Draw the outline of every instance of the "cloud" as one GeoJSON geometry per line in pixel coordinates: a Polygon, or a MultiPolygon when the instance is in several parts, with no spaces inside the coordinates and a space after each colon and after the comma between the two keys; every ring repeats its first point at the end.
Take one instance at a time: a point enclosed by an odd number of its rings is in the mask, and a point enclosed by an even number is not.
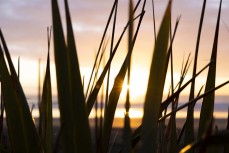
{"type": "MultiPolygon", "coordinates": [[[[17,55],[21,54],[30,58],[37,58],[38,56],[45,57],[46,46],[46,27],[52,24],[51,13],[51,1],[43,0],[29,0],[31,1],[23,0],[18,1],[16,0],[2,0],[0,7],[1,12],[0,15],[0,25],[4,33],[13,54],[17,55]]],[[[99,43],[100,40],[111,9],[114,1],[112,0],[69,0],[69,4],[72,17],[73,25],[76,34],[76,40],[80,50],[86,50],[93,53],[98,44],[94,44],[83,46],[88,43],[84,40],[95,40],[99,43]]],[[[198,26],[201,9],[202,5],[202,1],[196,0],[175,0],[173,6],[173,21],[175,24],[176,17],[181,14],[182,16],[178,31],[181,31],[179,36],[182,37],[182,33],[189,31],[196,33],[198,26]]],[[[140,31],[139,37],[145,40],[144,44],[151,43],[149,48],[152,48],[152,43],[150,42],[153,36],[153,27],[151,2],[147,0],[146,12],[140,31]]],[[[118,39],[120,33],[123,29],[127,21],[128,12],[127,1],[125,0],[119,0],[118,16],[117,20],[116,39],[118,39]]],[[[204,22],[210,29],[211,26],[213,31],[214,29],[218,6],[218,1],[214,0],[210,0],[207,2],[206,15],[204,22]]],[[[155,0],[156,23],[157,29],[159,28],[162,16],[168,1],[155,0]]],[[[229,1],[223,1],[223,6],[222,17],[226,23],[229,19],[228,14],[229,1]]],[[[63,0],[58,0],[62,17],[64,20],[64,11],[63,0]]],[[[187,33],[186,34],[192,35],[192,34],[187,33]]]]}

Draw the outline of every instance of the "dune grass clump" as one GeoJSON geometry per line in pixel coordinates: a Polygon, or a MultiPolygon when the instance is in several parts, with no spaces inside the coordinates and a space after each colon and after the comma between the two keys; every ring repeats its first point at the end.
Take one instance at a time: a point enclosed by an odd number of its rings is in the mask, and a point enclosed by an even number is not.
{"type": "MultiPolygon", "coordinates": [[[[181,152],[207,152],[212,151],[216,153],[229,152],[229,128],[221,131],[216,131],[213,127],[214,118],[213,116],[215,91],[220,88],[229,83],[229,80],[217,86],[215,85],[216,76],[216,70],[219,30],[222,0],[220,1],[213,46],[209,63],[197,72],[197,62],[202,28],[205,12],[206,0],[203,1],[203,4],[197,36],[193,72],[191,79],[184,83],[184,79],[190,65],[190,54],[187,60],[183,65],[181,72],[180,80],[176,88],[173,83],[173,51],[172,47],[180,20],[178,16],[173,33],[171,27],[172,0],[169,0],[157,35],[155,31],[155,42],[149,74],[148,82],[143,109],[144,113],[141,125],[132,132],[130,124],[129,110],[131,107],[129,90],[127,90],[125,106],[124,125],[122,129],[122,145],[118,147],[118,151],[113,149],[117,142],[111,142],[112,125],[115,117],[115,113],[124,81],[127,76],[128,83],[130,83],[131,65],[132,62],[131,57],[139,31],[141,27],[145,12],[146,0],[140,0],[135,4],[129,0],[129,18],[118,40],[115,45],[114,39],[118,9],[118,0],[114,1],[98,50],[90,78],[89,84],[85,94],[80,68],[75,41],[70,12],[67,0],[64,1],[66,18],[66,36],[62,25],[60,12],[57,0],[51,0],[52,8],[52,24],[53,29],[48,29],[48,51],[47,64],[43,87],[41,100],[39,103],[39,108],[40,116],[38,126],[35,125],[27,101],[17,74],[12,62],[9,51],[2,32],[0,30],[0,64],[1,86],[2,96],[1,100],[0,131],[1,140],[0,145],[0,152],[25,153],[50,153],[54,152],[77,153],[109,153],[107,152],[129,153],[133,152],[140,153],[154,153],[158,152],[165,153],[170,152],[174,153],[181,152]],[[127,33],[128,39],[128,48],[124,60],[111,88],[110,94],[106,88],[106,100],[100,109],[102,113],[96,121],[96,136],[92,137],[91,128],[89,122],[89,116],[94,106],[98,109],[97,98],[103,84],[109,82],[109,75],[112,61],[115,56],[120,44],[123,40],[125,33],[127,33]],[[51,31],[53,31],[54,52],[58,94],[58,101],[60,113],[60,131],[57,139],[53,141],[52,108],[52,98],[50,68],[49,50],[51,38],[51,31]],[[110,56],[106,63],[100,75],[98,75],[98,69],[104,54],[106,43],[105,36],[108,35],[108,27],[112,25],[111,43],[110,56]],[[204,94],[202,94],[202,87],[195,98],[195,80],[205,69],[208,69],[204,94]],[[200,116],[200,119],[197,137],[195,137],[194,122],[193,114],[195,110],[195,105],[198,99],[203,99],[200,116]],[[176,113],[188,106],[186,120],[182,129],[177,133],[176,118],[176,113]],[[191,85],[190,93],[188,102],[178,107],[179,97],[182,92],[189,85],[191,85]],[[10,149],[7,149],[3,146],[6,144],[2,138],[3,130],[4,111],[5,113],[8,132],[10,149]],[[163,94],[165,83],[166,75],[171,75],[171,91],[167,99],[163,100],[163,94]],[[169,64],[171,61],[171,74],[169,74],[169,64]],[[167,112],[168,107],[172,107],[171,112],[167,112]],[[93,79],[94,75],[98,79],[93,79]]],[[[154,2],[153,7],[154,13],[154,2]]]]}

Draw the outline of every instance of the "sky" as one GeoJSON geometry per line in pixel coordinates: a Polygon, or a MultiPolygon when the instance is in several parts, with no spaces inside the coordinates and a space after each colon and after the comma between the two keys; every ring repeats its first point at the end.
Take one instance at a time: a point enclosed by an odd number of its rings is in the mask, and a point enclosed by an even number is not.
{"type": "MultiPolygon", "coordinates": [[[[10,52],[16,67],[17,65],[17,58],[20,56],[21,65],[20,78],[26,94],[37,94],[38,59],[42,59],[42,72],[44,72],[45,63],[47,54],[47,37],[46,28],[52,24],[51,11],[51,1],[43,0],[2,0],[0,6],[0,26],[6,39],[10,52]]],[[[69,4],[71,13],[77,49],[82,75],[88,80],[95,56],[97,50],[114,0],[69,0],[69,4]]],[[[189,53],[191,53],[191,59],[193,59],[202,4],[202,0],[174,0],[172,8],[172,23],[174,28],[176,18],[181,14],[181,19],[173,46],[174,52],[174,70],[175,80],[178,81],[180,73],[183,58],[187,59],[189,53]]],[[[133,83],[132,95],[134,99],[143,99],[148,78],[148,72],[153,54],[154,40],[152,10],[151,0],[147,0],[146,7],[146,13],[143,20],[135,46],[132,58],[132,79],[138,83],[133,83]]],[[[219,4],[219,0],[208,0],[207,2],[198,60],[198,70],[205,66],[209,61],[211,53],[219,4]]],[[[229,47],[228,43],[229,37],[229,0],[223,0],[222,11],[222,18],[220,23],[220,27],[217,68],[217,85],[229,79],[229,70],[227,69],[229,53],[229,47]]],[[[116,42],[127,21],[128,13],[128,0],[119,0],[119,5],[117,19],[117,27],[115,37],[116,42]]],[[[127,51],[126,41],[127,37],[125,36],[124,40],[119,48],[112,65],[112,78],[115,77],[122,63],[127,51]]],[[[160,25],[163,14],[168,0],[155,0],[156,29],[158,30],[160,25]]],[[[53,46],[51,46],[51,59],[52,83],[54,90],[54,95],[56,90],[55,79],[55,69],[53,55],[53,46]]],[[[206,72],[197,78],[197,89],[205,83],[206,72]]],[[[229,95],[229,85],[216,92],[220,95],[229,95]]],[[[65,20],[64,13],[63,0],[59,1],[63,24],[65,20]]],[[[190,78],[192,70],[191,65],[187,78],[190,78]]],[[[109,28],[109,33],[107,37],[111,37],[111,28],[109,28]]],[[[168,90],[169,86],[167,82],[165,90],[168,90]]],[[[106,53],[107,59],[109,54],[109,49],[106,53]]],[[[183,93],[187,94],[188,90],[183,93]]]]}

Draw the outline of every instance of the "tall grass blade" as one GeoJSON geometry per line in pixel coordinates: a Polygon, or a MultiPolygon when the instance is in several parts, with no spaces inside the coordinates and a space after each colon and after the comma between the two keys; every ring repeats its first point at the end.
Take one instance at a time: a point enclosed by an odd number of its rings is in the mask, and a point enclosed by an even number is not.
{"type": "MultiPolygon", "coordinates": [[[[161,104],[161,108],[160,113],[161,113],[166,110],[169,105],[177,96],[178,95],[191,83],[194,78],[195,78],[200,74],[207,68],[209,67],[209,65],[213,62],[208,63],[204,68],[203,68],[193,77],[188,81],[179,89],[175,92],[174,93],[174,94],[169,97],[163,102],[161,104]]],[[[139,140],[141,133],[141,131],[142,125],[141,125],[133,132],[132,137],[132,147],[136,145],[136,144],[139,140]]]]}
{"type": "MultiPolygon", "coordinates": [[[[171,115],[170,119],[171,127],[171,133],[170,148],[171,152],[175,152],[174,153],[178,152],[177,134],[176,121],[176,113],[172,114],[174,115],[171,115]]],[[[191,62],[189,62],[190,57],[190,53],[186,62],[184,68],[183,68],[182,69],[179,83],[178,84],[178,91],[181,88],[183,81],[186,75],[189,68],[191,62]]],[[[178,105],[179,99],[179,95],[180,97],[179,93],[172,103],[172,110],[176,109],[178,105]]],[[[183,65],[182,63],[182,68],[183,66],[183,65]]],[[[172,89],[173,91],[173,88],[172,89]]]]}
{"type": "MultiPolygon", "coordinates": [[[[108,70],[115,55],[121,41],[123,37],[125,32],[129,25],[129,22],[128,22],[125,27],[120,37],[119,38],[118,42],[117,42],[115,47],[114,48],[112,53],[107,62],[107,63],[104,68],[96,83],[95,87],[92,92],[89,96],[86,103],[87,105],[88,115],[89,115],[91,111],[97,96],[101,87],[107,72],[108,72],[108,70]]],[[[133,19],[134,20],[135,20],[140,17],[140,19],[143,17],[144,13],[143,11],[142,13],[133,19]]]]}
{"type": "MultiPolygon", "coordinates": [[[[131,89],[127,88],[126,99],[125,107],[126,111],[124,121],[123,139],[123,142],[122,153],[131,153],[131,133],[132,133],[130,125],[129,108],[130,110],[130,90],[131,89]]],[[[133,1],[131,0],[129,0],[129,18],[130,24],[128,34],[128,52],[130,52],[132,48],[133,30],[133,1]]],[[[127,64],[127,85],[130,86],[130,82],[131,62],[131,57],[130,55],[127,64]]]]}
{"type": "Polygon", "coordinates": [[[156,38],[157,40],[156,34],[157,36],[156,31],[156,24],[155,13],[154,4],[154,0],[152,0],[152,5],[153,19],[154,31],[154,35],[155,43],[156,45],[156,38]]]}
{"type": "Polygon", "coordinates": [[[124,127],[122,141],[123,139],[122,148],[122,153],[131,153],[132,148],[131,143],[131,131],[130,122],[130,118],[128,113],[126,113],[124,119],[124,127]]]}
{"type": "Polygon", "coordinates": [[[169,57],[170,55],[170,60],[171,74],[171,94],[175,93],[174,92],[174,84],[173,71],[174,71],[173,68],[173,46],[172,48],[173,45],[172,40],[173,42],[172,33],[172,17],[170,13],[170,53],[169,57]]]}
{"type": "MultiPolygon", "coordinates": [[[[206,128],[210,126],[209,125],[213,117],[214,106],[214,102],[215,94],[213,91],[212,93],[204,97],[201,109],[199,127],[198,132],[198,136],[199,138],[206,134],[206,128]]],[[[213,62],[210,66],[209,68],[206,85],[205,92],[215,87],[216,69],[217,52],[218,42],[219,29],[220,21],[221,10],[222,0],[220,2],[220,3],[217,22],[215,34],[213,47],[212,52],[211,59],[213,62]]]]}
{"type": "Polygon", "coordinates": [[[171,5],[172,1],[169,1],[159,32],[157,38],[157,42],[156,42],[152,61],[149,78],[144,107],[144,114],[142,122],[142,131],[141,140],[142,146],[140,146],[140,150],[138,150],[142,153],[152,153],[157,152],[158,134],[158,120],[160,112],[160,107],[162,99],[163,92],[165,80],[166,70],[167,70],[166,59],[169,35],[169,29],[171,9],[171,5]]]}
{"type": "Polygon", "coordinates": [[[170,152],[173,153],[177,153],[178,151],[177,137],[177,133],[175,132],[177,132],[176,123],[176,113],[174,113],[171,117],[171,138],[170,142],[171,140],[170,145],[170,152]]]}
{"type": "Polygon", "coordinates": [[[73,109],[77,109],[77,107],[73,106],[72,99],[72,92],[70,88],[70,77],[69,73],[70,69],[69,64],[69,55],[68,57],[65,41],[61,22],[59,9],[58,5],[57,0],[52,0],[52,14],[53,24],[54,46],[54,53],[56,69],[57,85],[58,94],[58,98],[60,113],[60,119],[62,130],[61,138],[63,146],[63,150],[66,152],[70,152],[72,153],[77,152],[77,148],[76,139],[77,138],[75,128],[76,124],[75,123],[73,109]]]}
{"type": "Polygon", "coordinates": [[[40,125],[42,130],[41,133],[41,141],[43,146],[44,152],[45,153],[52,153],[52,144],[53,128],[52,120],[53,122],[52,113],[52,94],[51,85],[50,66],[50,60],[49,53],[48,51],[47,63],[46,72],[43,87],[42,95],[41,110],[41,117],[40,115],[41,121],[40,125]]]}
{"type": "MultiPolygon", "coordinates": [[[[187,125],[185,130],[185,134],[184,143],[186,145],[194,141],[194,115],[193,117],[194,109],[194,104],[188,107],[186,123],[187,125]]],[[[204,0],[203,3],[201,15],[199,26],[197,39],[195,53],[194,63],[193,72],[193,77],[196,73],[197,65],[197,63],[199,48],[200,40],[202,28],[203,22],[205,11],[206,4],[206,0],[204,0]]],[[[195,79],[194,79],[191,84],[191,88],[190,92],[189,99],[190,100],[194,99],[195,89],[195,79]]],[[[193,152],[193,150],[190,150],[189,153],[193,152]]]]}
{"type": "MultiPolygon", "coordinates": [[[[112,30],[111,44],[110,49],[110,56],[111,56],[113,48],[114,42],[115,31],[116,23],[117,13],[118,5],[118,1],[115,9],[115,11],[114,18],[112,30]]],[[[107,78],[107,84],[106,89],[105,102],[105,106],[107,106],[109,93],[109,89],[110,75],[110,71],[111,67],[110,66],[108,71],[107,78]]]]}
{"type": "Polygon", "coordinates": [[[95,86],[88,98],[86,103],[87,107],[88,116],[89,116],[94,104],[100,89],[102,85],[107,72],[109,69],[112,61],[117,50],[120,43],[125,32],[127,27],[126,26],[124,30],[123,31],[123,32],[120,37],[111,55],[107,62],[107,63],[104,68],[101,74],[98,79],[98,81],[97,81],[95,86]]]}
{"type": "Polygon", "coordinates": [[[132,44],[130,50],[129,50],[125,59],[120,70],[115,79],[113,87],[109,96],[109,99],[107,107],[105,110],[104,127],[104,132],[103,137],[104,135],[103,142],[104,140],[105,153],[108,149],[109,143],[112,126],[113,121],[116,108],[118,101],[122,88],[123,83],[128,67],[129,60],[131,56],[134,46],[136,40],[141,24],[144,14],[145,2],[144,2],[142,10],[142,14],[140,17],[135,34],[131,43],[132,44]]]}
{"type": "MultiPolygon", "coordinates": [[[[183,135],[184,137],[184,133],[186,128],[186,122],[185,122],[182,128],[177,140],[178,144],[182,143],[181,142],[181,139],[183,135]]],[[[197,95],[197,97],[199,97],[203,89],[204,85],[202,86],[201,87],[197,95]]],[[[193,105],[195,106],[195,105],[197,101],[196,102],[195,101],[193,105]]]]}
{"type": "Polygon", "coordinates": [[[106,49],[109,39],[108,39],[103,46],[101,56],[100,54],[99,62],[98,62],[96,67],[95,70],[94,81],[93,79],[92,87],[90,93],[92,93],[92,90],[95,88],[93,88],[98,78],[99,67],[100,67],[102,59],[103,59],[103,56],[106,50],[106,49]]]}
{"type": "Polygon", "coordinates": [[[101,48],[106,35],[110,22],[115,9],[117,6],[118,0],[115,0],[110,13],[106,26],[101,40],[99,48],[97,53],[95,62],[94,63],[92,71],[90,77],[86,93],[86,97],[87,97],[90,86],[90,85],[94,71],[96,66],[97,60],[98,59],[101,48]]]}
{"type": "Polygon", "coordinates": [[[88,114],[86,108],[84,94],[81,77],[80,70],[80,68],[77,55],[74,36],[70,14],[70,13],[67,0],[65,0],[66,19],[67,21],[67,44],[68,56],[70,67],[69,65],[70,71],[69,70],[70,76],[70,84],[72,100],[74,122],[75,130],[76,134],[77,152],[84,152],[91,153],[92,151],[92,146],[90,130],[89,123],[87,115],[88,114]]]}
{"type": "Polygon", "coordinates": [[[166,138],[165,121],[163,121],[159,123],[159,151],[162,153],[167,153],[168,151],[167,152],[168,147],[167,149],[168,143],[166,139],[168,138],[166,138]]]}
{"type": "Polygon", "coordinates": [[[4,50],[5,55],[8,62],[7,64],[4,58],[2,47],[0,52],[1,64],[1,77],[3,93],[3,100],[5,108],[7,121],[7,126],[8,126],[11,137],[10,139],[13,150],[20,152],[20,151],[25,153],[34,152],[39,152],[40,148],[39,137],[34,124],[26,98],[21,85],[18,78],[17,74],[12,62],[7,45],[6,44],[4,37],[1,30],[0,31],[0,36],[4,50]],[[9,72],[6,65],[10,65],[9,66],[10,72],[10,75],[9,72]]]}

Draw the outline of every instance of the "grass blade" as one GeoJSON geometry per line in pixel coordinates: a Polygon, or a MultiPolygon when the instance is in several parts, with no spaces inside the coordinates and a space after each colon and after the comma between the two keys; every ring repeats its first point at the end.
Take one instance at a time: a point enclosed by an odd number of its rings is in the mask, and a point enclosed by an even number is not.
{"type": "Polygon", "coordinates": [[[68,62],[68,58],[66,46],[63,31],[61,22],[59,9],[58,5],[57,0],[52,0],[52,14],[53,24],[54,46],[54,53],[56,68],[57,86],[58,94],[58,98],[60,113],[60,120],[62,129],[62,133],[61,137],[63,145],[63,149],[65,152],[69,152],[73,153],[77,151],[76,136],[74,135],[72,134],[76,134],[76,131],[74,130],[76,125],[71,123],[75,123],[73,116],[73,108],[77,109],[73,107],[72,98],[70,87],[70,80],[68,62]]]}
{"type": "Polygon", "coordinates": [[[172,101],[173,99],[177,97],[177,95],[178,95],[191,83],[194,78],[195,78],[200,74],[207,68],[209,67],[212,62],[209,63],[203,68],[193,77],[188,81],[179,89],[172,95],[165,100],[161,105],[161,112],[165,110],[172,101]]]}
{"type": "Polygon", "coordinates": [[[81,79],[80,68],[77,55],[74,36],[73,31],[72,24],[70,16],[70,13],[67,0],[65,0],[65,5],[67,24],[67,45],[69,64],[70,72],[69,70],[70,76],[70,85],[72,100],[74,122],[75,130],[76,134],[77,152],[85,152],[89,153],[92,152],[92,146],[90,130],[89,126],[89,122],[87,116],[88,113],[86,111],[85,101],[82,83],[81,79]]]}
{"type": "Polygon", "coordinates": [[[109,96],[109,99],[107,108],[105,109],[104,128],[104,132],[103,137],[104,135],[103,142],[104,140],[105,153],[108,149],[109,143],[112,126],[113,121],[116,108],[118,101],[122,88],[123,83],[128,67],[129,60],[131,56],[134,46],[141,24],[144,14],[145,3],[144,3],[142,11],[142,15],[140,17],[134,37],[131,43],[132,44],[130,50],[129,50],[124,62],[123,63],[121,68],[115,79],[113,87],[109,96]]]}
{"type": "MultiPolygon", "coordinates": [[[[31,114],[30,116],[26,116],[24,112],[22,110],[20,102],[17,91],[13,83],[12,78],[9,73],[3,54],[2,48],[1,47],[0,56],[0,62],[1,68],[0,70],[2,86],[3,91],[2,92],[3,96],[3,100],[6,112],[7,127],[8,127],[10,138],[12,150],[14,152],[26,152],[24,153],[34,152],[38,153],[40,148],[38,139],[38,135],[35,128],[35,125],[33,124],[31,114]],[[32,123],[31,128],[33,129],[29,129],[28,123],[26,125],[25,121],[32,123]],[[30,134],[32,135],[34,136],[30,136],[30,134]]],[[[18,76],[13,76],[16,77],[18,76]]]]}
{"type": "Polygon", "coordinates": [[[102,85],[107,72],[109,69],[112,61],[117,50],[123,36],[125,32],[127,27],[126,26],[124,30],[123,31],[123,32],[120,37],[118,43],[117,41],[116,47],[115,47],[113,52],[112,53],[112,54],[107,62],[107,63],[104,68],[97,82],[96,83],[95,87],[89,96],[89,98],[88,98],[86,103],[87,107],[88,116],[89,116],[92,109],[95,101],[99,92],[100,89],[102,85]]]}
{"type": "MultiPolygon", "coordinates": [[[[127,87],[126,100],[125,106],[126,112],[124,119],[123,139],[122,153],[131,153],[131,133],[132,133],[130,125],[129,111],[130,107],[130,89],[128,88],[127,87]]],[[[128,52],[130,52],[133,47],[132,48],[133,31],[133,1],[131,0],[129,0],[129,19],[130,23],[128,37],[128,52]]],[[[131,56],[128,57],[127,68],[128,68],[127,73],[127,84],[128,86],[130,85],[130,81],[131,63],[131,56]]]]}
{"type": "MultiPolygon", "coordinates": [[[[168,106],[177,96],[178,95],[191,83],[193,79],[203,72],[206,68],[208,68],[211,63],[211,62],[209,63],[203,68],[193,77],[188,81],[179,89],[172,95],[169,97],[163,102],[162,101],[161,108],[161,113],[166,110],[168,106]]],[[[135,146],[135,145],[138,141],[141,134],[141,130],[142,126],[141,124],[134,132],[132,135],[132,147],[135,146]]]]}
{"type": "Polygon", "coordinates": [[[3,56],[3,51],[1,47],[1,71],[2,79],[3,91],[4,89],[3,94],[3,98],[6,114],[8,114],[7,124],[10,128],[11,134],[13,134],[11,141],[14,149],[20,149],[18,150],[23,149],[21,151],[26,153],[27,152],[39,152],[40,148],[39,137],[34,124],[27,101],[15,69],[12,62],[7,45],[6,44],[4,37],[1,30],[0,31],[0,36],[4,50],[8,63],[10,71],[10,75],[6,66],[6,62],[3,56]],[[18,119],[18,123],[15,123],[16,118],[18,119]],[[19,140],[20,136],[22,140],[19,140]],[[20,126],[22,127],[17,127],[20,126]],[[22,143],[24,144],[19,144],[22,143]]]}
{"type": "Polygon", "coordinates": [[[102,37],[98,51],[96,56],[96,60],[95,60],[91,74],[88,85],[86,93],[86,98],[90,87],[90,83],[92,79],[92,78],[96,65],[99,54],[102,47],[103,42],[105,38],[106,34],[107,31],[112,17],[114,11],[117,6],[118,0],[115,0],[110,13],[106,26],[102,37]]]}
{"type": "MultiPolygon", "coordinates": [[[[214,106],[214,102],[215,94],[213,91],[212,93],[204,97],[201,109],[199,127],[198,132],[198,136],[199,138],[205,135],[206,129],[209,125],[213,117],[214,106]]],[[[217,22],[215,34],[213,47],[212,52],[211,59],[213,62],[210,66],[209,68],[206,85],[205,91],[207,91],[215,87],[216,69],[217,51],[218,44],[219,26],[220,22],[221,8],[222,0],[220,2],[220,3],[217,22]]]]}
{"type": "Polygon", "coordinates": [[[131,143],[131,133],[130,120],[129,115],[130,114],[126,113],[124,119],[124,127],[122,141],[123,139],[122,148],[122,153],[131,153],[131,148],[132,150],[131,143]]]}
{"type": "MultiPolygon", "coordinates": [[[[187,124],[185,131],[185,133],[184,144],[186,145],[194,141],[194,119],[193,115],[194,109],[194,104],[189,106],[188,107],[186,125],[187,124]]],[[[197,61],[199,49],[200,40],[202,28],[203,22],[205,11],[206,4],[206,0],[204,0],[203,3],[203,5],[201,15],[199,26],[198,34],[197,38],[195,54],[194,62],[193,73],[192,75],[194,76],[196,73],[197,65],[197,61]]],[[[192,100],[194,98],[195,88],[195,80],[194,78],[191,84],[191,88],[190,91],[189,100],[192,100]]],[[[189,153],[193,152],[193,150],[190,150],[189,153]]]]}
{"type": "Polygon", "coordinates": [[[167,139],[166,141],[167,137],[166,139],[165,121],[162,122],[160,122],[159,125],[159,149],[161,153],[167,153],[168,151],[167,152],[167,147],[164,146],[168,146],[167,139]]]}
{"type": "MultiPolygon", "coordinates": [[[[88,115],[89,115],[91,111],[97,96],[101,87],[107,72],[115,55],[116,52],[123,37],[126,30],[129,25],[129,22],[128,22],[125,27],[117,43],[116,44],[116,45],[110,57],[107,62],[107,63],[104,68],[97,82],[96,83],[95,87],[87,100],[86,104],[87,104],[88,115]]],[[[144,14],[144,12],[142,12],[142,13],[133,19],[134,20],[140,17],[140,20],[144,14]]]]}
{"type": "Polygon", "coordinates": [[[18,126],[23,122],[20,115],[20,111],[17,109],[17,103],[16,94],[14,90],[12,81],[10,80],[10,76],[4,59],[2,49],[1,50],[0,57],[1,61],[0,63],[1,67],[0,71],[1,75],[1,79],[3,99],[5,104],[7,125],[9,132],[10,139],[11,145],[13,151],[27,152],[29,151],[28,147],[28,143],[26,141],[26,137],[24,134],[24,130],[22,126],[18,126]],[[13,118],[15,121],[15,117],[17,120],[14,122],[13,123],[13,118]],[[16,129],[14,124],[16,124],[17,128],[18,129],[16,129]],[[12,92],[14,94],[12,97],[12,92]],[[7,96],[7,95],[11,95],[11,96],[7,96]],[[22,142],[22,144],[19,143],[22,142]],[[12,105],[11,107],[9,106],[12,105]]]}
{"type": "MultiPolygon", "coordinates": [[[[182,143],[181,142],[181,138],[184,134],[186,127],[186,122],[185,122],[181,131],[177,140],[178,144],[182,143]]],[[[205,85],[201,86],[201,87],[198,93],[197,97],[199,97],[201,93],[204,86],[205,85]]],[[[195,101],[193,105],[195,106],[195,105],[197,101],[196,102],[195,101]]]]}
{"type": "Polygon", "coordinates": [[[156,38],[157,40],[156,33],[156,28],[155,15],[154,4],[154,0],[152,0],[152,8],[153,14],[153,18],[154,32],[155,43],[156,45],[156,38]]]}
{"type": "Polygon", "coordinates": [[[163,92],[166,72],[167,65],[166,67],[166,65],[167,45],[168,47],[170,17],[171,11],[171,1],[169,1],[159,32],[157,37],[157,41],[155,45],[154,53],[151,66],[149,79],[144,106],[144,114],[142,122],[142,131],[141,140],[142,146],[141,146],[139,151],[142,153],[153,153],[157,151],[157,142],[158,124],[158,120],[160,112],[160,107],[162,99],[163,92]]]}
{"type": "Polygon", "coordinates": [[[189,150],[195,147],[198,147],[202,145],[208,146],[213,145],[228,145],[229,141],[229,132],[228,130],[226,131],[222,131],[217,133],[217,134],[207,137],[198,139],[198,140],[188,145],[181,150],[180,153],[185,153],[189,150]]]}
{"type": "Polygon", "coordinates": [[[44,153],[52,153],[52,141],[53,129],[52,120],[53,122],[52,113],[52,95],[51,84],[50,69],[50,65],[49,54],[48,52],[47,64],[45,77],[43,87],[42,97],[41,108],[41,114],[40,119],[41,117],[41,121],[40,125],[42,130],[41,133],[41,141],[43,145],[44,151],[44,153]]]}
{"type": "Polygon", "coordinates": [[[101,56],[100,54],[99,62],[97,64],[94,77],[91,90],[90,89],[90,94],[93,92],[91,91],[95,88],[93,88],[97,80],[99,69],[99,68],[101,64],[101,62],[103,58],[103,56],[106,50],[107,45],[109,40],[107,40],[103,46],[101,56]]]}
{"type": "MultiPolygon", "coordinates": [[[[115,9],[114,22],[113,20],[112,35],[111,41],[110,52],[110,56],[111,56],[113,48],[114,40],[115,32],[116,24],[117,12],[118,6],[118,2],[115,9]]],[[[110,66],[108,71],[107,78],[107,84],[106,89],[105,102],[105,106],[107,106],[109,93],[109,89],[110,75],[110,71],[111,67],[110,66]]]]}
{"type": "Polygon", "coordinates": [[[224,86],[228,84],[229,82],[229,81],[227,81],[223,83],[214,88],[211,89],[207,91],[203,94],[197,97],[192,100],[181,106],[169,113],[160,118],[159,121],[161,121],[172,115],[174,113],[175,113],[180,110],[194,103],[200,99],[212,93],[213,92],[214,92],[224,86]]]}

